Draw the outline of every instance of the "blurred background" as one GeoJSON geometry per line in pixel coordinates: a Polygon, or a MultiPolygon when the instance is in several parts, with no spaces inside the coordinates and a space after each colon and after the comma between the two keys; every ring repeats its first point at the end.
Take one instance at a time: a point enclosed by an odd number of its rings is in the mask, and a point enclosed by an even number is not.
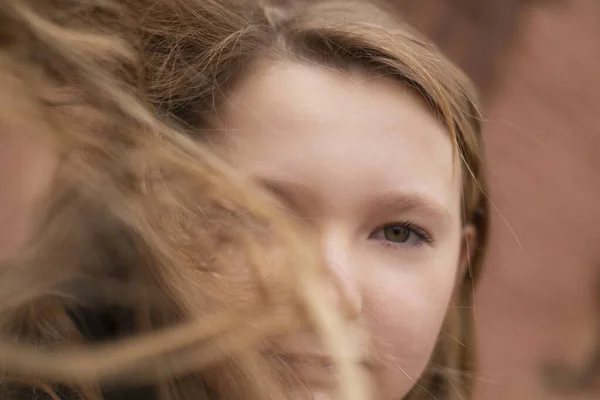
{"type": "Polygon", "coordinates": [[[485,136],[490,164],[491,196],[494,206],[491,247],[482,280],[476,294],[476,312],[479,352],[479,368],[475,400],[600,400],[600,26],[600,0],[383,0],[399,10],[406,19],[422,31],[468,73],[480,88],[484,102],[485,136]]]}

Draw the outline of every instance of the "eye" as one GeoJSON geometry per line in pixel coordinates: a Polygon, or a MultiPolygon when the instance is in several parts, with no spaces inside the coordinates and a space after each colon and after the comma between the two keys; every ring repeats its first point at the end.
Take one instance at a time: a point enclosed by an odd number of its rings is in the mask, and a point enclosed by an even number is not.
{"type": "Polygon", "coordinates": [[[376,230],[370,237],[370,239],[380,240],[390,245],[421,245],[425,243],[430,243],[433,241],[431,235],[424,229],[409,222],[405,222],[403,223],[398,223],[388,224],[376,230]]]}
{"type": "Polygon", "coordinates": [[[383,235],[386,240],[391,242],[400,243],[404,243],[409,240],[412,233],[410,229],[404,226],[396,225],[390,225],[383,228],[383,235]]]}

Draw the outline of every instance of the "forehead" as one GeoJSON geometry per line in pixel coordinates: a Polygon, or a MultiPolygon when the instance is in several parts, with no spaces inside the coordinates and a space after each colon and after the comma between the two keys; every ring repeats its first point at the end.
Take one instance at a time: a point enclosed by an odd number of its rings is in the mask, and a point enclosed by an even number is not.
{"type": "Polygon", "coordinates": [[[297,182],[356,196],[356,188],[365,191],[405,190],[425,195],[446,206],[451,212],[459,208],[460,169],[454,164],[453,147],[448,133],[418,95],[411,89],[383,78],[369,78],[356,74],[345,74],[319,66],[288,63],[274,63],[258,68],[232,93],[221,115],[229,142],[234,150],[235,162],[252,174],[297,182]]]}

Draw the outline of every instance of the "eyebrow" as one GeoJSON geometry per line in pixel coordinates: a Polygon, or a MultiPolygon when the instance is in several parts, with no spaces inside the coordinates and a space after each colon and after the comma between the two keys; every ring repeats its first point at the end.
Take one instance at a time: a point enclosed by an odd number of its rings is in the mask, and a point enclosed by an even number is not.
{"type": "Polygon", "coordinates": [[[264,177],[256,177],[255,180],[262,188],[275,195],[280,200],[284,201],[288,205],[293,206],[295,202],[295,197],[300,193],[307,195],[311,193],[311,190],[309,186],[292,180],[264,177]]]}
{"type": "Polygon", "coordinates": [[[396,212],[401,213],[416,212],[425,214],[448,221],[452,219],[450,214],[447,208],[435,199],[422,193],[396,190],[392,190],[385,194],[380,196],[376,196],[371,202],[387,210],[392,209],[396,212]]]}
{"type": "MultiPolygon", "coordinates": [[[[448,209],[438,201],[432,197],[425,194],[414,191],[392,190],[382,195],[377,195],[366,199],[365,204],[374,205],[381,210],[385,210],[386,213],[393,212],[401,214],[411,212],[415,212],[424,214],[447,221],[452,219],[448,209]]],[[[275,195],[281,200],[285,201],[289,205],[294,205],[294,201],[297,194],[301,192],[303,196],[310,195],[311,191],[310,186],[291,180],[267,177],[257,177],[256,182],[262,187],[275,195]]]]}

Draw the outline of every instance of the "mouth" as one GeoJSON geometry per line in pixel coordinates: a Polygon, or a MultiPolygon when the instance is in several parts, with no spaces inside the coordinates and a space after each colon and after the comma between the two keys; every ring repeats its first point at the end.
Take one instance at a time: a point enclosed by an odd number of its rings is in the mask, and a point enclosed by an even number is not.
{"type": "Polygon", "coordinates": [[[293,354],[283,354],[278,357],[284,361],[296,378],[299,378],[307,386],[329,389],[334,387],[338,381],[338,372],[335,363],[332,358],[321,355],[293,354]]]}
{"type": "MultiPolygon", "coordinates": [[[[335,360],[329,356],[323,354],[289,353],[277,354],[277,356],[280,360],[284,361],[294,374],[298,378],[304,383],[312,387],[325,388],[330,389],[336,386],[339,382],[339,373],[335,360]]],[[[358,364],[367,370],[371,369],[369,363],[359,359],[358,364]]]]}
{"type": "Polygon", "coordinates": [[[322,367],[327,368],[334,367],[335,363],[333,359],[326,355],[317,354],[295,353],[281,353],[277,355],[281,359],[289,363],[294,364],[313,365],[322,367]]]}

